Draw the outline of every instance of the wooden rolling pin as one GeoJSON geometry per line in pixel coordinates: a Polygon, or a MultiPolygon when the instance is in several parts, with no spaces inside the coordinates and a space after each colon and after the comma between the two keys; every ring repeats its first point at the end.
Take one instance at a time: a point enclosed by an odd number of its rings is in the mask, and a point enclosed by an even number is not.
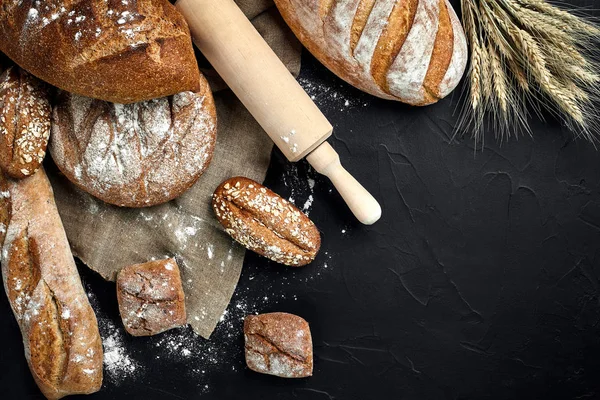
{"type": "Polygon", "coordinates": [[[188,22],[194,42],[215,69],[288,159],[295,162],[305,157],[316,170],[330,179],[358,220],[364,224],[373,224],[381,217],[381,207],[371,194],[351,175],[344,169],[336,152],[326,140],[332,133],[332,126],[238,7],[233,0],[178,0],[176,6],[188,22]]]}

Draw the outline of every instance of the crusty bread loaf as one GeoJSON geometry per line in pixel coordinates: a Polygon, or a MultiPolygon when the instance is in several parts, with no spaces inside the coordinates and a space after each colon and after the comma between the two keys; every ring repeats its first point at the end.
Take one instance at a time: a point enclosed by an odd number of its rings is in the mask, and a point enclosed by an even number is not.
{"type": "Polygon", "coordinates": [[[0,167],[9,176],[15,178],[23,178],[33,174],[40,166],[45,156],[48,140],[50,135],[51,113],[51,107],[47,85],[18,67],[14,66],[8,68],[0,77],[0,167]]]}
{"type": "Polygon", "coordinates": [[[250,179],[242,177],[234,177],[223,182],[214,192],[212,204],[214,212],[227,233],[247,248],[259,254],[276,262],[290,266],[303,266],[313,261],[319,250],[321,242],[319,231],[311,220],[295,206],[262,185],[250,179]]]}
{"type": "Polygon", "coordinates": [[[274,0],[287,23],[309,51],[334,73],[359,89],[379,97],[396,100],[415,105],[431,104],[444,97],[455,88],[464,72],[467,58],[467,48],[465,36],[457,17],[448,0],[274,0]]]}
{"type": "Polygon", "coordinates": [[[111,204],[128,207],[146,207],[166,202],[179,196],[195,182],[208,166],[211,160],[216,140],[216,113],[213,99],[207,83],[202,77],[200,93],[184,92],[170,97],[125,105],[111,103],[75,95],[65,92],[61,93],[54,108],[50,151],[55,162],[66,177],[83,190],[111,204]]]}
{"type": "Polygon", "coordinates": [[[148,336],[157,334],[173,328],[185,325],[186,321],[185,298],[178,265],[175,259],[169,258],[125,267],[118,273],[116,284],[119,309],[123,324],[127,332],[134,336],[148,336]]]}
{"type": "Polygon", "coordinates": [[[285,378],[301,378],[311,376],[313,371],[313,352],[311,332],[308,323],[301,317],[291,314],[279,312],[247,316],[244,321],[245,355],[246,364],[251,370],[261,373],[273,375],[285,378]]]}
{"type": "Polygon", "coordinates": [[[199,73],[188,28],[183,16],[166,0],[140,0],[132,1],[110,0],[101,1],[89,0],[5,0],[0,3],[0,50],[23,68],[39,78],[62,89],[85,96],[120,103],[128,103],[168,96],[184,91],[198,91],[199,73]]]}
{"type": "MultiPolygon", "coordinates": [[[[19,180],[7,180],[12,202],[12,213],[2,251],[2,273],[7,296],[22,332],[26,357],[34,379],[45,396],[50,399],[57,399],[70,394],[86,394],[98,391],[102,382],[103,350],[96,319],[80,280],[60,218],[54,202],[52,190],[43,168],[30,177],[19,180]]],[[[0,203],[6,206],[11,203],[0,203]]]]}

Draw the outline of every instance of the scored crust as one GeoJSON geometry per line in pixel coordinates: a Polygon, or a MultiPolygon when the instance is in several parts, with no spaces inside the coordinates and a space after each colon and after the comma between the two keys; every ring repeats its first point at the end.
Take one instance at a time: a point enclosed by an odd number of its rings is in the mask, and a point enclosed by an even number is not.
{"type": "Polygon", "coordinates": [[[127,266],[120,271],[117,276],[117,295],[120,314],[126,331],[134,336],[145,336],[154,335],[176,327],[186,325],[186,315],[184,294],[179,269],[175,259],[170,259],[151,261],[146,263],[127,266]]]}
{"type": "Polygon", "coordinates": [[[281,264],[298,267],[303,266],[313,261],[320,248],[321,241],[319,231],[311,220],[295,206],[262,185],[250,179],[243,177],[234,177],[223,182],[214,192],[212,205],[217,218],[229,235],[247,248],[263,256],[281,264]]]}
{"type": "Polygon", "coordinates": [[[0,3],[0,49],[20,66],[37,77],[62,89],[85,96],[120,103],[129,103],[169,96],[184,91],[198,91],[199,73],[188,26],[182,15],[166,0],[143,0],[131,1],[111,0],[99,1],[77,0],[7,0],[0,3]]]}
{"type": "MultiPolygon", "coordinates": [[[[8,190],[3,195],[2,207],[10,206],[10,220],[3,245],[1,262],[4,285],[11,307],[22,332],[26,358],[34,379],[42,392],[49,399],[55,399],[74,394],[88,394],[100,390],[103,375],[102,362],[103,358],[102,345],[95,315],[84,290],[54,201],[52,189],[43,169],[41,168],[30,177],[18,180],[7,179],[6,183],[8,190]],[[5,202],[7,194],[11,197],[9,202],[5,202]]],[[[6,213],[4,209],[2,215],[4,224],[6,213]]]]}
{"type": "Polygon", "coordinates": [[[246,316],[244,321],[245,359],[248,367],[254,371],[286,378],[301,378],[311,376],[313,371],[313,353],[311,332],[308,323],[301,317],[291,314],[280,312],[246,316]]]}
{"type": "Polygon", "coordinates": [[[62,92],[54,109],[50,152],[59,169],[77,186],[108,203],[126,207],[145,207],[167,202],[177,197],[194,184],[210,163],[216,139],[216,113],[213,99],[206,81],[202,78],[202,91],[198,93],[185,92],[166,98],[125,105],[111,103],[62,92]]]}
{"type": "Polygon", "coordinates": [[[368,93],[386,99],[397,100],[414,105],[425,105],[433,103],[444,97],[457,86],[465,70],[467,55],[466,37],[448,0],[274,0],[287,23],[306,48],[330,70],[352,85],[368,93]]]}

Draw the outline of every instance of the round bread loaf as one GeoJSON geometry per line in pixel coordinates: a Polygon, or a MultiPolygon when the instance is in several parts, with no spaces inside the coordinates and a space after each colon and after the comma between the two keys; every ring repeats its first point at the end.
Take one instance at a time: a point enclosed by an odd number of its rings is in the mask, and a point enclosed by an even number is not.
{"type": "Polygon", "coordinates": [[[163,203],[178,197],[196,181],[210,163],[216,139],[216,113],[213,99],[206,81],[202,80],[201,93],[183,92],[169,97],[125,105],[106,102],[63,92],[59,96],[54,110],[50,152],[59,169],[77,186],[105,202],[126,207],[144,207],[163,203]]]}
{"type": "Polygon", "coordinates": [[[352,85],[373,95],[383,98],[397,100],[414,105],[425,105],[433,103],[449,94],[456,87],[464,72],[467,59],[466,37],[458,19],[448,0],[274,0],[284,18],[299,39],[310,52],[334,73],[352,85]]]}

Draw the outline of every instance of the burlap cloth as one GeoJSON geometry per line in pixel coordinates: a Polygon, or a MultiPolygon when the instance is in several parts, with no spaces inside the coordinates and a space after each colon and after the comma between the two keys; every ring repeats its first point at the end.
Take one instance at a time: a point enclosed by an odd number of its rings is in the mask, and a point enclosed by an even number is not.
{"type": "MultiPolygon", "coordinates": [[[[87,265],[108,280],[114,280],[117,272],[126,265],[167,257],[176,257],[180,265],[186,298],[188,321],[196,332],[205,338],[209,337],[227,306],[237,284],[241,271],[245,250],[234,242],[223,232],[210,207],[212,191],[224,180],[233,176],[242,175],[263,182],[269,162],[273,143],[232,93],[223,84],[213,71],[205,71],[213,89],[218,115],[218,138],[213,160],[208,170],[191,189],[179,198],[163,205],[141,209],[126,209],[108,205],[77,189],[53,168],[47,168],[55,191],[56,201],[74,254],[87,265]]],[[[293,74],[297,75],[300,68],[300,46],[280,17],[271,0],[237,0],[238,4],[293,74]]]]}

